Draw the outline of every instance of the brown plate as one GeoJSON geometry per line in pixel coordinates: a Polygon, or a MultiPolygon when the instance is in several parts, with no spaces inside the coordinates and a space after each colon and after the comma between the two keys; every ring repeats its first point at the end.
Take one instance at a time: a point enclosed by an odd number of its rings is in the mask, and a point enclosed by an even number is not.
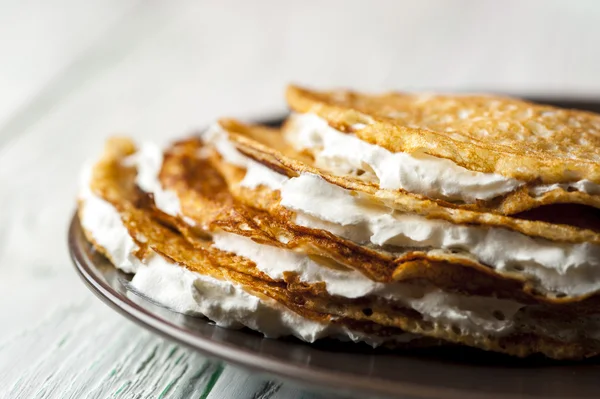
{"type": "MultiPolygon", "coordinates": [[[[600,363],[597,359],[580,362],[557,362],[539,358],[519,359],[462,347],[448,347],[424,350],[392,351],[371,348],[365,345],[326,340],[308,344],[295,339],[267,339],[250,330],[228,330],[216,326],[206,319],[176,313],[158,305],[128,289],[131,276],[117,270],[86,241],[76,214],[69,228],[69,249],[76,268],[83,280],[96,295],[111,307],[143,327],[212,357],[250,369],[268,373],[310,386],[357,394],[410,398],[563,398],[568,397],[597,398],[600,394],[600,363]]],[[[600,111],[600,102],[586,101],[550,101],[546,99],[541,101],[569,107],[600,111]]],[[[281,119],[270,122],[275,126],[281,119]]]]}

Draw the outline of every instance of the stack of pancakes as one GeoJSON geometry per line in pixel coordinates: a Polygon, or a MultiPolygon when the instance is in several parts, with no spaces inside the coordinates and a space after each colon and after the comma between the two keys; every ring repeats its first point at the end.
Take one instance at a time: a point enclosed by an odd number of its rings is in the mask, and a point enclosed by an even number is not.
{"type": "Polygon", "coordinates": [[[128,139],[110,139],[100,160],[87,170],[78,212],[88,239],[119,268],[136,274],[132,286],[151,298],[181,312],[205,315],[220,325],[232,327],[248,326],[269,336],[294,335],[309,342],[327,335],[376,345],[409,346],[456,343],[523,357],[537,352],[553,358],[591,357],[600,351],[600,253],[600,115],[539,105],[506,97],[399,94],[367,95],[348,91],[318,92],[291,86],[286,94],[292,113],[280,129],[221,120],[199,136],[178,142],[163,151],[150,144],[137,145],[128,139]]]}

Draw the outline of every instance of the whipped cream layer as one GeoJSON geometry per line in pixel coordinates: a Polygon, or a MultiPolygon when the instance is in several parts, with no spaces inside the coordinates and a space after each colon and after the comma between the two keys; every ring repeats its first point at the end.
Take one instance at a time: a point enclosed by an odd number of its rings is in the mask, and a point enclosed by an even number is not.
{"type": "Polygon", "coordinates": [[[407,342],[416,337],[408,333],[385,338],[353,331],[343,326],[316,322],[302,317],[270,299],[257,297],[245,291],[242,287],[227,281],[220,280],[193,272],[169,262],[161,257],[138,270],[131,282],[132,288],[147,297],[178,312],[196,316],[205,316],[219,326],[229,328],[238,328],[247,327],[262,333],[267,337],[274,338],[291,335],[308,342],[313,342],[320,338],[330,337],[357,342],[365,342],[373,346],[378,346],[387,341],[407,342]]]}
{"type": "Polygon", "coordinates": [[[329,183],[315,175],[303,174],[296,178],[282,180],[276,185],[271,183],[278,179],[269,175],[277,173],[259,164],[260,168],[250,167],[241,185],[250,188],[261,186],[261,174],[271,188],[281,191],[281,205],[296,212],[295,223],[306,227],[325,230],[331,233],[358,243],[370,243],[380,246],[438,248],[465,253],[501,272],[532,277],[546,290],[563,293],[571,296],[584,295],[600,290],[600,249],[597,245],[586,243],[579,244],[559,243],[540,238],[533,238],[507,229],[457,225],[442,220],[428,219],[419,215],[398,213],[386,208],[375,206],[353,195],[347,190],[329,183]]]}
{"type": "Polygon", "coordinates": [[[466,169],[447,159],[435,157],[424,153],[408,153],[400,152],[394,153],[380,146],[368,143],[351,134],[341,132],[329,126],[327,121],[314,114],[292,114],[286,129],[286,140],[299,150],[309,149],[314,155],[317,166],[337,174],[344,175],[349,174],[358,175],[358,171],[365,172],[359,176],[364,179],[377,182],[381,189],[400,189],[438,199],[471,202],[478,200],[488,200],[511,192],[525,183],[498,174],[477,172],[466,169]]]}
{"type": "MultiPolygon", "coordinates": [[[[425,195],[432,198],[472,203],[476,200],[488,200],[510,193],[526,183],[497,174],[472,171],[458,165],[447,159],[435,157],[421,152],[412,153],[392,152],[380,146],[368,143],[351,134],[341,132],[329,126],[327,121],[314,114],[294,114],[290,116],[286,131],[286,140],[298,150],[310,150],[314,155],[317,166],[337,174],[351,174],[368,181],[378,182],[380,189],[403,189],[409,192],[425,195]]],[[[587,180],[577,181],[578,182],[533,186],[529,190],[536,196],[558,188],[575,190],[592,195],[600,195],[600,185],[587,180]]],[[[356,125],[353,129],[360,129],[365,126],[356,125]]]]}
{"type": "MultiPolygon", "coordinates": [[[[349,298],[355,298],[374,295],[398,302],[421,313],[425,320],[433,321],[457,327],[473,334],[504,334],[510,332],[514,326],[513,317],[523,305],[514,301],[483,297],[471,297],[443,292],[439,289],[418,287],[401,283],[385,284],[375,282],[353,269],[339,270],[330,268],[307,255],[272,246],[259,244],[246,237],[224,232],[218,232],[213,235],[214,245],[218,249],[244,257],[254,262],[258,269],[274,279],[283,279],[285,271],[297,273],[303,282],[312,283],[324,282],[329,294],[349,298]],[[503,315],[501,321],[494,315],[499,313],[503,315]]],[[[248,169],[245,179],[246,184],[269,184],[276,189],[290,180],[289,179],[256,162],[247,159],[242,161],[240,157],[245,157],[234,148],[228,148],[230,158],[245,164],[248,169]]],[[[147,168],[151,163],[138,159],[138,174],[146,177],[151,182],[146,185],[152,189],[162,190],[158,177],[159,170],[147,168]]],[[[135,157],[140,158],[145,157],[146,152],[139,152],[135,157]]],[[[161,294],[168,299],[169,294],[161,294]]],[[[156,195],[151,189],[149,193],[156,195]]],[[[164,299],[157,302],[165,303],[164,299]]]]}
{"type": "Polygon", "coordinates": [[[220,326],[231,328],[248,327],[272,338],[291,335],[308,342],[327,337],[366,343],[375,346],[388,342],[408,342],[417,336],[407,333],[384,338],[351,330],[343,326],[312,321],[302,317],[269,298],[260,298],[247,292],[240,286],[234,283],[199,274],[177,265],[154,251],[143,261],[133,254],[138,248],[123,224],[117,210],[108,202],[93,194],[89,188],[89,168],[85,178],[88,183],[83,185],[80,194],[82,205],[80,215],[83,228],[90,234],[97,245],[101,246],[116,267],[128,273],[136,273],[130,283],[133,289],[154,301],[177,312],[197,316],[205,316],[220,326]]]}
{"type": "Polygon", "coordinates": [[[468,296],[446,292],[434,287],[426,287],[402,283],[378,283],[371,280],[356,270],[348,269],[344,270],[331,268],[304,254],[268,245],[258,244],[249,238],[225,232],[218,232],[213,235],[214,245],[218,249],[244,257],[254,262],[257,268],[273,279],[283,279],[286,272],[297,273],[301,282],[314,283],[324,282],[328,294],[349,298],[356,298],[368,296],[377,296],[399,303],[420,313],[425,320],[456,327],[462,331],[477,335],[482,334],[502,335],[511,331],[514,326],[513,319],[515,315],[524,305],[515,301],[490,297],[468,296]],[[502,314],[500,319],[494,315],[502,314]]]}
{"type": "Polygon", "coordinates": [[[221,126],[218,122],[202,133],[202,137],[205,142],[212,144],[223,159],[227,162],[233,165],[248,169],[245,177],[250,185],[252,185],[251,181],[255,179],[257,184],[263,185],[275,190],[279,189],[282,183],[286,181],[287,177],[277,173],[272,172],[269,168],[247,157],[238,151],[229,139],[228,134],[221,126]]]}
{"type": "MultiPolygon", "coordinates": [[[[247,167],[246,175],[239,185],[249,188],[255,188],[262,185],[281,192],[281,205],[297,213],[295,223],[306,227],[325,230],[331,233],[358,243],[370,243],[378,246],[407,247],[455,251],[478,260],[502,273],[527,276],[535,280],[546,290],[571,296],[585,295],[600,290],[600,246],[588,243],[575,244],[554,242],[546,239],[529,237],[523,234],[503,228],[460,225],[437,219],[429,219],[420,215],[395,212],[391,209],[375,205],[345,189],[330,183],[318,176],[304,172],[299,177],[288,178],[244,156],[229,142],[229,157],[237,159],[247,158],[236,165],[247,167]]],[[[228,141],[227,132],[215,124],[210,137],[210,143],[228,141]]]]}
{"type": "Polygon", "coordinates": [[[303,174],[296,178],[289,179],[281,188],[281,205],[297,212],[296,223],[308,227],[322,229],[357,242],[369,242],[379,246],[437,248],[469,253],[483,263],[503,272],[520,273],[534,278],[546,289],[571,295],[581,295],[600,290],[600,246],[588,243],[575,244],[554,242],[540,238],[535,238],[503,228],[460,225],[437,219],[428,219],[422,216],[396,212],[385,207],[378,207],[340,187],[330,184],[320,177],[312,174],[303,174]]]}
{"type": "Polygon", "coordinates": [[[592,195],[596,195],[600,194],[600,185],[597,184],[589,180],[585,179],[580,181],[569,183],[557,183],[553,184],[533,186],[528,191],[535,196],[540,196],[546,193],[557,189],[561,189],[567,191],[573,190],[586,193],[592,195]]]}
{"type": "Polygon", "coordinates": [[[83,228],[92,234],[96,243],[105,249],[107,255],[114,264],[118,264],[120,269],[128,273],[135,273],[140,265],[140,261],[134,254],[139,248],[129,234],[119,215],[111,204],[97,196],[91,191],[90,184],[92,173],[92,164],[90,163],[84,166],[81,177],[81,187],[79,195],[79,200],[83,202],[83,207],[80,213],[80,220],[83,228]],[[99,234],[94,234],[94,232],[99,232],[99,234]]]}
{"type": "Polygon", "coordinates": [[[181,214],[181,207],[179,199],[175,191],[163,189],[158,177],[163,164],[163,160],[164,156],[163,151],[158,145],[148,142],[143,142],[137,146],[136,152],[126,159],[124,163],[135,167],[137,171],[136,180],[136,185],[144,191],[154,194],[154,201],[157,207],[168,215],[175,216],[181,214]]]}

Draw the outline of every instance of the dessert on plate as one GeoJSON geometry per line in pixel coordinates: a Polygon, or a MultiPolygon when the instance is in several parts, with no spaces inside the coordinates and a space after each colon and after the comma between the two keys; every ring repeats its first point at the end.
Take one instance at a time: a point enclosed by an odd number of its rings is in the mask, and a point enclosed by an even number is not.
{"type": "Polygon", "coordinates": [[[325,337],[396,347],[460,344],[517,356],[540,354],[561,360],[595,356],[600,350],[600,233],[600,115],[540,105],[506,97],[391,93],[376,96],[347,91],[318,92],[290,85],[286,96],[292,112],[279,129],[222,119],[202,133],[163,148],[122,138],[109,139],[101,158],[84,169],[78,214],[87,239],[119,269],[135,274],[130,284],[135,290],[176,311],[206,317],[223,327],[248,327],[270,337],[292,335],[309,342],[325,337]]]}

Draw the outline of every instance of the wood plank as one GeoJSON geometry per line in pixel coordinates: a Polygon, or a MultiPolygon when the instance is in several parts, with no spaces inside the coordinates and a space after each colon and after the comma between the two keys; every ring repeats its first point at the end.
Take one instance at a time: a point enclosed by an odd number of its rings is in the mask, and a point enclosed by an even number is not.
{"type": "MultiPolygon", "coordinates": [[[[93,297],[79,304],[61,308],[48,318],[30,329],[0,344],[0,392],[9,398],[104,398],[108,397],[201,398],[289,398],[300,397],[302,391],[298,388],[271,381],[264,376],[256,375],[207,359],[199,354],[179,345],[160,338],[122,318],[93,297]]],[[[305,393],[305,398],[320,398],[315,394],[305,393]]]]}

